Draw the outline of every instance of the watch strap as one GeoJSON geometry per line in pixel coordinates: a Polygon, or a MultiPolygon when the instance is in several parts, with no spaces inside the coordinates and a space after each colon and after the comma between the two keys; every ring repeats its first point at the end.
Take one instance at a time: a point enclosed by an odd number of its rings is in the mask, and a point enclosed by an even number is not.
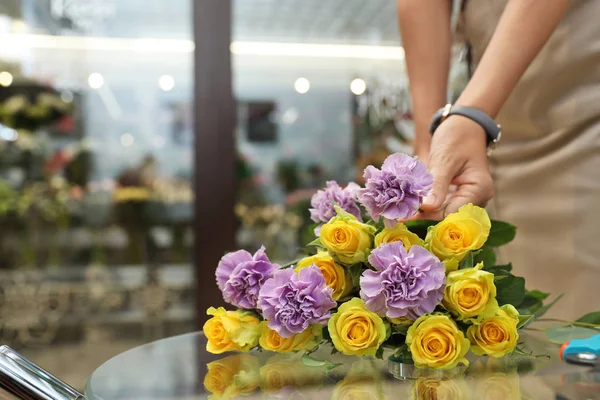
{"type": "Polygon", "coordinates": [[[438,110],[432,119],[430,126],[430,133],[433,135],[441,123],[447,118],[452,115],[459,115],[470,119],[479,124],[484,129],[488,147],[494,147],[500,139],[501,135],[501,129],[500,125],[484,112],[478,109],[472,107],[449,104],[439,110],[438,110]]]}

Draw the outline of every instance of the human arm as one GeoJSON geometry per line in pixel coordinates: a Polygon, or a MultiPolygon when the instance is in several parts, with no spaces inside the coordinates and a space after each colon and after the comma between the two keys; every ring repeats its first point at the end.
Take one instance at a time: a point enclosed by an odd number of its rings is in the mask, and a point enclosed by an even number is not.
{"type": "MultiPolygon", "coordinates": [[[[488,46],[470,82],[457,100],[456,104],[477,108],[495,118],[520,78],[545,44],[568,9],[570,0],[509,0],[488,46]]],[[[423,203],[424,218],[440,218],[443,212],[454,212],[463,204],[472,203],[484,206],[493,197],[493,185],[487,162],[486,136],[482,128],[472,120],[459,116],[451,116],[440,125],[432,139],[429,157],[429,167],[434,177],[433,194],[423,203]],[[456,185],[456,191],[448,195],[450,184],[456,185]]]]}
{"type": "Polygon", "coordinates": [[[415,132],[414,152],[420,158],[427,162],[431,141],[431,136],[429,132],[430,119],[437,110],[445,105],[449,70],[451,42],[451,29],[450,25],[451,9],[451,0],[397,0],[398,17],[403,46],[405,51],[407,72],[409,77],[415,132]]]}

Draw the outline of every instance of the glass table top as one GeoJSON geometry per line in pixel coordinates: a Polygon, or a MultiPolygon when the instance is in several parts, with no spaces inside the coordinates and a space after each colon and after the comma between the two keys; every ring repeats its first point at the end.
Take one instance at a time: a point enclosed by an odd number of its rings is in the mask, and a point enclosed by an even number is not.
{"type": "Polygon", "coordinates": [[[382,360],[331,355],[330,349],[322,348],[306,359],[297,354],[275,354],[263,351],[240,354],[211,355],[205,351],[206,341],[201,333],[193,333],[154,342],[128,351],[110,360],[97,369],[88,380],[85,393],[87,400],[162,399],[204,399],[212,394],[214,399],[232,398],[261,399],[469,399],[568,399],[573,400],[600,399],[600,370],[567,364],[558,359],[559,346],[530,335],[524,338],[524,343],[536,356],[512,356],[501,359],[478,357],[472,359],[469,366],[446,371],[419,370],[410,365],[395,362],[386,357],[382,360]]]}

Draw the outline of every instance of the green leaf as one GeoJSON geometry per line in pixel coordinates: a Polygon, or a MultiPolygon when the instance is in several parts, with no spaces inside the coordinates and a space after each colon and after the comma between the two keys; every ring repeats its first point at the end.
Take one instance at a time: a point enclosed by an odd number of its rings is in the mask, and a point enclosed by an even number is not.
{"type": "Polygon", "coordinates": [[[532,314],[536,311],[543,306],[543,301],[529,294],[530,293],[526,293],[525,297],[522,303],[518,305],[518,309],[520,314],[532,314]]]}
{"type": "Polygon", "coordinates": [[[523,302],[525,295],[525,279],[521,277],[517,277],[513,275],[507,275],[505,278],[495,282],[497,293],[496,298],[499,305],[510,304],[516,307],[523,302]]]}
{"type": "Polygon", "coordinates": [[[403,324],[401,325],[392,325],[392,329],[394,333],[394,334],[398,334],[406,336],[409,328],[410,328],[411,325],[409,324],[403,324]]]}
{"type": "Polygon", "coordinates": [[[563,294],[558,295],[553,301],[548,304],[541,307],[537,310],[527,322],[522,325],[522,329],[526,327],[537,319],[544,315],[554,304],[562,298],[563,294]]]}
{"type": "Polygon", "coordinates": [[[576,322],[588,323],[591,324],[600,325],[600,311],[596,311],[587,314],[578,319],[576,322]]]}
{"type": "Polygon", "coordinates": [[[323,247],[321,241],[320,237],[318,238],[317,238],[311,242],[307,244],[307,248],[309,246],[323,247]]]}
{"type": "Polygon", "coordinates": [[[474,263],[475,265],[483,261],[484,268],[486,266],[491,266],[495,265],[496,261],[496,256],[495,252],[493,248],[488,246],[485,246],[477,252],[474,259],[474,263]]]}
{"type": "Polygon", "coordinates": [[[423,241],[426,237],[429,227],[436,225],[439,221],[425,220],[410,220],[406,222],[407,228],[413,233],[420,237],[423,241]]]}
{"type": "Polygon", "coordinates": [[[397,349],[393,356],[390,357],[390,361],[397,362],[405,364],[412,364],[414,363],[410,352],[408,346],[405,344],[397,348],[397,349]]]}
{"type": "Polygon", "coordinates": [[[520,329],[525,326],[529,324],[529,321],[535,316],[531,315],[520,315],[519,318],[519,322],[517,326],[517,329],[520,329]]]}
{"type": "Polygon", "coordinates": [[[305,257],[301,257],[303,258],[299,258],[295,260],[294,260],[282,265],[281,268],[282,269],[286,269],[291,267],[295,265],[305,257]]]}
{"type": "Polygon", "coordinates": [[[383,224],[380,222],[375,221],[371,219],[370,219],[365,223],[368,225],[373,226],[379,229],[383,224]]]}
{"type": "Polygon", "coordinates": [[[490,233],[487,242],[486,240],[486,245],[496,247],[504,245],[512,241],[516,234],[516,227],[512,225],[505,222],[492,220],[490,233]]]}
{"type": "Polygon", "coordinates": [[[348,267],[347,268],[348,271],[352,280],[353,286],[358,288],[360,285],[360,278],[362,274],[363,270],[363,264],[358,263],[360,264],[354,264],[348,267]]]}
{"type": "Polygon", "coordinates": [[[473,268],[474,264],[474,259],[473,252],[469,252],[469,253],[463,260],[460,264],[459,267],[459,269],[464,269],[473,268]]]}
{"type": "Polygon", "coordinates": [[[486,265],[484,264],[483,270],[491,272],[496,274],[497,271],[505,271],[502,273],[497,273],[503,275],[507,275],[512,269],[512,264],[508,263],[510,264],[500,265],[486,265]]]}
{"type": "Polygon", "coordinates": [[[377,359],[381,359],[383,358],[384,348],[383,346],[380,346],[377,351],[375,355],[375,356],[377,359]]]}
{"type": "Polygon", "coordinates": [[[504,269],[500,268],[492,267],[493,268],[485,269],[484,270],[493,274],[498,278],[501,278],[512,275],[510,272],[504,269]]]}
{"type": "Polygon", "coordinates": [[[304,354],[301,359],[303,364],[308,367],[313,367],[324,368],[328,370],[329,370],[333,369],[343,364],[336,363],[333,363],[329,361],[325,360],[318,360],[313,358],[306,354],[304,354]]]}
{"type": "Polygon", "coordinates": [[[546,337],[552,342],[558,344],[562,344],[569,341],[579,339],[586,339],[590,337],[594,336],[598,334],[597,330],[587,328],[572,326],[556,326],[550,328],[545,331],[546,337]]]}
{"type": "Polygon", "coordinates": [[[544,301],[549,295],[549,293],[545,293],[537,290],[527,291],[527,295],[535,298],[541,300],[539,301],[544,301]]]}
{"type": "Polygon", "coordinates": [[[528,290],[522,303],[517,307],[520,313],[525,314],[532,314],[536,311],[543,306],[543,302],[550,294],[536,290],[531,291],[528,290]]]}

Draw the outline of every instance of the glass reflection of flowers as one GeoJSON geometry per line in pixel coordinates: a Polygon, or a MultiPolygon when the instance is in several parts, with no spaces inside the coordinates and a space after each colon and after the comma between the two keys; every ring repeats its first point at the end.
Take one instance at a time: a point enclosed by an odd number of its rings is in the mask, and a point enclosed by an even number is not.
{"type": "Polygon", "coordinates": [[[324,368],[304,365],[298,355],[294,354],[284,354],[274,356],[268,359],[260,369],[260,385],[263,392],[279,392],[285,388],[289,388],[290,392],[295,392],[294,388],[302,388],[313,387],[319,384],[325,379],[326,371],[324,368]]]}
{"type": "MultiPolygon", "coordinates": [[[[204,326],[210,349],[252,335],[254,346],[261,346],[255,326],[262,324],[293,343],[300,337],[314,335],[316,342],[332,343],[336,351],[349,355],[382,357],[386,347],[419,368],[451,369],[460,364],[468,365],[467,352],[501,358],[517,350],[518,328],[533,320],[534,316],[521,317],[518,307],[527,315],[543,306],[538,292],[525,292],[524,279],[511,274],[511,265],[496,265],[493,247],[509,243],[516,231],[510,224],[491,220],[483,208],[468,203],[439,222],[409,220],[418,212],[424,197],[429,193],[434,180],[421,161],[403,154],[394,154],[387,158],[380,169],[370,166],[365,168],[365,188],[344,188],[332,183],[314,196],[311,212],[314,221],[321,224],[318,238],[309,245],[317,248],[317,254],[300,259],[295,267],[282,267],[270,261],[263,247],[254,256],[244,251],[233,252],[223,257],[216,270],[217,279],[225,301],[240,309],[232,312],[253,315],[254,321],[246,327],[238,323],[236,331],[211,331],[214,317],[204,326]]],[[[237,351],[254,347],[245,342],[237,344],[237,351]]],[[[298,351],[311,350],[299,346],[298,351]]]]}
{"type": "Polygon", "coordinates": [[[475,387],[473,397],[474,399],[489,400],[519,400],[522,398],[522,394],[520,386],[520,379],[518,373],[516,372],[498,372],[479,378],[475,387]]]}
{"type": "Polygon", "coordinates": [[[385,379],[381,372],[378,370],[372,361],[361,360],[353,363],[351,368],[344,378],[336,384],[331,397],[332,400],[348,400],[353,399],[376,400],[384,400],[387,398],[383,391],[382,383],[385,379]]]}
{"type": "Polygon", "coordinates": [[[208,363],[204,383],[205,389],[216,399],[228,399],[251,394],[258,389],[269,394],[274,398],[282,397],[286,399],[297,398],[298,388],[315,387],[322,383],[326,375],[326,370],[320,367],[304,365],[297,354],[281,354],[270,357],[262,365],[257,357],[247,354],[239,354],[226,357],[222,359],[208,363]]]}
{"type": "Polygon", "coordinates": [[[508,370],[492,372],[473,371],[469,370],[452,374],[447,371],[442,374],[430,374],[417,370],[416,374],[411,377],[410,398],[414,400],[471,400],[497,400],[522,399],[519,376],[517,372],[508,370]]]}
{"type": "Polygon", "coordinates": [[[207,364],[207,373],[204,379],[204,385],[207,391],[213,395],[212,398],[221,399],[227,399],[234,398],[240,395],[251,393],[257,389],[259,385],[259,373],[260,363],[258,359],[251,355],[242,354],[238,355],[233,355],[207,364]]]}
{"type": "MultiPolygon", "coordinates": [[[[471,392],[470,388],[462,377],[455,378],[443,377],[419,377],[414,381],[412,389],[412,399],[417,400],[468,400],[473,398],[471,392]]],[[[481,397],[476,397],[476,399],[481,399],[481,397]]]]}

